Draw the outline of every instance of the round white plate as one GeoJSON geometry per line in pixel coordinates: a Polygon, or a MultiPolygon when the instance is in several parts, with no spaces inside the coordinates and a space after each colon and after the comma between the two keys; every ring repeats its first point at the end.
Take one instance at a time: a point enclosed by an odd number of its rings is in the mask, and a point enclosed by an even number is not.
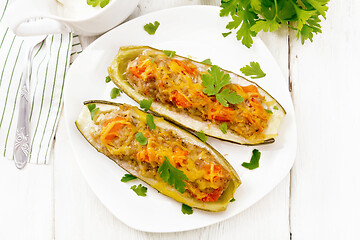
{"type": "MultiPolygon", "coordinates": [[[[229,218],[239,213],[259,200],[277,185],[288,173],[294,162],[296,151],[296,129],[294,112],[292,102],[284,79],[276,62],[266,47],[260,39],[256,39],[251,50],[245,47],[231,35],[225,38],[220,34],[226,31],[225,27],[229,19],[219,17],[220,8],[208,6],[189,6],[160,11],[137,18],[118,27],[104,35],[91,44],[77,59],[70,68],[66,78],[65,101],[64,111],[69,138],[81,170],[90,186],[101,201],[119,220],[136,229],[149,232],[172,232],[190,230],[210,225],[229,218]],[[106,157],[95,150],[83,137],[76,128],[74,123],[83,105],[83,101],[99,99],[110,100],[110,90],[114,87],[113,83],[105,83],[105,78],[108,74],[107,69],[121,45],[148,45],[159,49],[174,50],[180,55],[189,57],[201,61],[210,57],[213,64],[241,75],[239,69],[252,61],[258,61],[267,76],[255,81],[280,102],[287,112],[275,143],[268,145],[252,147],[243,146],[209,138],[208,142],[224,155],[237,171],[243,183],[237,190],[235,196],[236,201],[229,204],[226,211],[214,213],[195,209],[193,215],[184,215],[181,211],[181,204],[170,198],[159,193],[139,180],[124,183],[120,181],[126,172],[106,157]],[[249,162],[254,147],[261,151],[260,168],[253,170],[248,170],[240,165],[244,162],[249,162]],[[140,183],[148,187],[147,197],[137,196],[129,187],[140,183]],[[145,24],[159,20],[160,24],[155,35],[150,35],[142,28],[145,24]]],[[[138,105],[123,93],[122,96],[115,99],[116,102],[123,102],[138,105]]]]}

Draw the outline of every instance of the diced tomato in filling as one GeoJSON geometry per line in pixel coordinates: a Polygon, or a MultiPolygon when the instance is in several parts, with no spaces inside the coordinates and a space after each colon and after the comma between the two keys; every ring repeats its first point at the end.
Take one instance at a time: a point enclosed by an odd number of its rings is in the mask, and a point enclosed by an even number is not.
{"type": "Polygon", "coordinates": [[[181,107],[186,108],[191,107],[192,105],[191,101],[184,95],[176,90],[172,92],[171,97],[170,96],[171,101],[175,102],[176,105],[181,107]]]}
{"type": "Polygon", "coordinates": [[[216,202],[221,195],[223,190],[220,186],[218,189],[215,189],[211,192],[206,195],[206,196],[201,199],[200,200],[204,202],[216,202]]]}
{"type": "Polygon", "coordinates": [[[212,164],[208,164],[204,165],[204,169],[206,170],[207,175],[204,177],[205,179],[211,181],[209,182],[214,182],[221,178],[222,174],[222,166],[211,163],[212,164]]]}
{"type": "Polygon", "coordinates": [[[146,60],[142,62],[141,62],[135,66],[133,66],[129,67],[130,72],[135,76],[140,79],[147,81],[152,81],[155,79],[154,74],[154,70],[151,64],[150,60],[146,60]]]}
{"type": "Polygon", "coordinates": [[[235,110],[229,107],[225,107],[219,103],[217,101],[209,110],[207,115],[208,119],[212,119],[220,121],[226,121],[228,122],[234,119],[235,117],[235,110]]]}
{"type": "Polygon", "coordinates": [[[138,78],[141,78],[142,73],[145,72],[147,66],[146,65],[142,65],[140,68],[137,64],[136,66],[132,67],[129,68],[130,72],[138,78]]]}

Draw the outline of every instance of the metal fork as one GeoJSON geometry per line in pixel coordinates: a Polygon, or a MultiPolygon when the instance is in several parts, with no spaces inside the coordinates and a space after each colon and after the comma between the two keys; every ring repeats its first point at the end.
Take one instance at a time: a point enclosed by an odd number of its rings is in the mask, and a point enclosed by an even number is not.
{"type": "Polygon", "coordinates": [[[47,35],[40,35],[42,36],[26,37],[24,40],[27,46],[27,50],[28,54],[26,63],[22,74],[19,107],[18,124],[17,122],[16,137],[14,147],[14,156],[15,164],[18,169],[22,169],[26,164],[29,158],[30,150],[30,141],[29,126],[30,122],[29,115],[29,110],[30,106],[29,99],[29,88],[30,80],[32,65],[32,57],[34,49],[44,41],[47,35]]]}

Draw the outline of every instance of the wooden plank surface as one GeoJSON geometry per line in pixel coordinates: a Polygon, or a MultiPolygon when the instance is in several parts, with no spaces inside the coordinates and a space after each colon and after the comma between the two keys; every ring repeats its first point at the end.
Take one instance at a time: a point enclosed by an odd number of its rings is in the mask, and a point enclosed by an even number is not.
{"type": "Polygon", "coordinates": [[[29,164],[21,171],[16,168],[14,162],[0,157],[0,239],[36,239],[43,240],[53,238],[53,229],[54,225],[53,216],[54,203],[53,194],[53,165],[37,165],[29,164]]]}
{"type": "MultiPolygon", "coordinates": [[[[106,209],[93,193],[85,181],[74,159],[67,141],[63,121],[60,121],[55,148],[55,154],[56,158],[54,164],[55,174],[54,178],[55,200],[55,239],[180,239],[256,239],[281,240],[289,239],[289,176],[284,179],[274,190],[257,203],[242,213],[226,221],[201,229],[179,233],[155,234],[138,231],[130,228],[118,220],[106,209]]],[[[286,80],[288,75],[288,46],[287,29],[284,29],[277,34],[271,35],[260,35],[277,60],[286,80]]],[[[191,4],[211,4],[218,5],[220,1],[203,0],[199,1],[183,0],[158,0],[154,1],[142,0],[137,9],[129,18],[133,18],[154,11],[166,8],[191,4]]],[[[81,41],[86,45],[94,39],[90,38],[81,41]]]]}
{"type": "Polygon", "coordinates": [[[358,233],[360,210],[359,206],[360,198],[360,158],[357,152],[359,148],[360,114],[358,103],[360,85],[360,81],[358,72],[360,63],[360,49],[359,45],[360,33],[358,22],[358,14],[360,10],[360,1],[355,0],[330,2],[326,21],[322,23],[323,33],[315,37],[313,43],[306,43],[303,47],[292,35],[291,42],[291,78],[293,82],[293,97],[297,117],[298,137],[298,151],[291,177],[291,227],[293,240],[314,239],[359,239],[359,231],[358,233]]]}

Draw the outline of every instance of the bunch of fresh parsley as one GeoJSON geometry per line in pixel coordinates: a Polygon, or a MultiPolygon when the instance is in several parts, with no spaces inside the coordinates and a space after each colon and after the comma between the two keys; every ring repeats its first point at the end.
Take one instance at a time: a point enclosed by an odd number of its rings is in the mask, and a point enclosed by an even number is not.
{"type": "MultiPolygon", "coordinates": [[[[321,16],[325,19],[325,12],[329,9],[326,5],[330,0],[221,0],[221,6],[220,17],[231,15],[232,19],[225,28],[232,30],[236,30],[237,39],[242,41],[242,44],[249,48],[253,45],[253,39],[261,30],[265,32],[278,30],[281,25],[286,25],[291,29],[295,30],[297,38],[301,38],[302,45],[308,38],[311,42],[313,38],[313,34],[321,33],[320,16],[321,16]]],[[[223,33],[224,37],[230,33],[223,33]]]]}

